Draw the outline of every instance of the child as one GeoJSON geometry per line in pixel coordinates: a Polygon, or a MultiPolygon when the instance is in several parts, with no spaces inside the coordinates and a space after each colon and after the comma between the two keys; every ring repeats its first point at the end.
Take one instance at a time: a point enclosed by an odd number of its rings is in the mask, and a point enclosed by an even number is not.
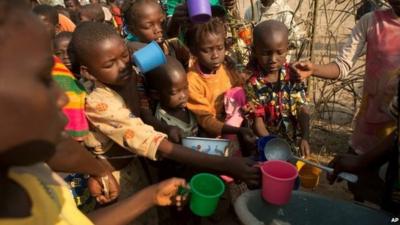
{"type": "MultiPolygon", "coordinates": [[[[167,63],[151,71],[146,74],[146,85],[148,90],[149,96],[157,102],[157,105],[155,109],[155,116],[157,120],[169,126],[174,126],[179,128],[182,133],[180,137],[197,136],[198,130],[197,121],[192,113],[186,107],[188,99],[188,83],[186,73],[179,61],[173,57],[167,56],[167,63]]],[[[158,168],[158,177],[162,180],[173,176],[188,177],[191,175],[185,166],[170,160],[164,160],[161,162],[157,163],[156,167],[158,168]]]]}
{"type": "Polygon", "coordinates": [[[79,17],[81,22],[89,21],[96,22],[105,22],[105,15],[103,11],[102,6],[98,4],[90,4],[80,7],[79,12],[79,17]]]}
{"type": "Polygon", "coordinates": [[[224,123],[224,118],[223,99],[225,92],[233,87],[241,84],[241,80],[230,72],[225,65],[225,41],[226,31],[223,23],[217,18],[212,18],[208,23],[194,25],[187,30],[186,39],[191,52],[196,58],[196,60],[188,72],[189,92],[188,108],[195,114],[200,126],[204,131],[206,136],[213,137],[217,137],[226,134],[240,134],[246,136],[249,142],[253,134],[250,129],[244,128],[233,127],[224,123]]]}
{"type": "MultiPolygon", "coordinates": [[[[149,96],[156,102],[155,115],[156,119],[165,125],[178,127],[181,131],[181,137],[197,136],[198,130],[197,121],[192,113],[186,108],[188,97],[188,83],[186,73],[181,63],[173,57],[167,55],[167,63],[147,73],[146,74],[146,88],[149,96]]],[[[165,159],[155,163],[148,162],[155,166],[158,179],[156,180],[162,180],[176,176],[189,179],[196,172],[192,169],[175,161],[165,159]]],[[[190,217],[190,214],[181,212],[179,213],[174,210],[163,209],[159,210],[160,224],[188,224],[190,218],[186,218],[186,216],[190,217]],[[187,222],[182,223],[182,219],[187,222]]]]}
{"type": "Polygon", "coordinates": [[[37,15],[38,15],[46,27],[48,32],[51,36],[52,40],[55,36],[57,32],[58,34],[59,28],[59,18],[57,10],[53,7],[49,5],[38,5],[33,8],[33,12],[37,15]]]}
{"type": "MultiPolygon", "coordinates": [[[[152,41],[156,41],[161,47],[166,55],[172,56],[178,59],[186,69],[189,65],[189,61],[190,55],[188,50],[181,41],[175,38],[166,40],[164,35],[165,15],[160,5],[154,1],[150,0],[138,0],[131,4],[131,5],[125,13],[125,22],[129,31],[139,39],[137,40],[144,43],[148,43],[152,41]]],[[[134,43],[129,46],[136,50],[134,43]]]]}
{"type": "Polygon", "coordinates": [[[186,73],[183,67],[179,61],[173,57],[167,56],[167,63],[151,71],[146,74],[146,82],[148,91],[153,98],[158,101],[155,111],[155,116],[157,119],[170,126],[176,126],[180,128],[183,133],[182,137],[197,136],[198,127],[197,126],[197,122],[194,116],[186,107],[188,99],[188,83],[186,73]]]}
{"type": "Polygon", "coordinates": [[[286,57],[288,50],[288,29],[283,23],[274,20],[270,20],[259,23],[255,28],[253,35],[253,58],[249,64],[248,69],[252,71],[252,75],[245,86],[248,103],[252,111],[251,115],[254,119],[253,126],[255,133],[259,136],[266,136],[270,134],[282,136],[292,143],[296,143],[298,132],[298,125],[301,130],[301,138],[299,147],[303,156],[309,156],[310,150],[308,141],[309,137],[309,118],[306,107],[307,102],[305,92],[305,87],[303,83],[293,82],[290,69],[286,63],[286,57]]]}
{"type": "Polygon", "coordinates": [[[75,24],[78,24],[79,22],[79,10],[81,6],[81,2],[80,4],[79,0],[64,0],[64,4],[66,8],[67,9],[68,9],[70,13],[70,17],[71,21],[75,24]]]}
{"type": "MultiPolygon", "coordinates": [[[[172,179],[162,183],[148,187],[136,195],[124,201],[85,216],[77,209],[69,192],[61,178],[50,169],[45,162],[52,159],[53,155],[58,154],[55,147],[61,139],[61,135],[65,122],[61,109],[68,101],[61,90],[54,84],[50,73],[53,63],[49,37],[44,27],[36,17],[30,12],[26,1],[18,0],[9,1],[5,0],[0,0],[1,21],[0,28],[7,37],[2,40],[2,51],[0,51],[0,82],[10,84],[0,87],[0,103],[8,107],[1,107],[0,112],[1,117],[0,121],[1,127],[8,128],[1,134],[0,147],[0,184],[1,188],[0,197],[2,199],[0,220],[0,224],[68,224],[83,225],[96,223],[107,224],[125,224],[156,204],[161,205],[171,205],[171,198],[180,201],[176,196],[179,186],[185,186],[184,180],[178,179],[172,179]],[[24,40],[28,35],[35,45],[24,40]],[[14,29],[17,22],[19,29],[14,29]],[[25,62],[31,62],[21,64],[21,59],[25,62]]],[[[64,162],[73,162],[64,159],[64,162]]]]}
{"type": "Polygon", "coordinates": [[[61,59],[62,63],[70,70],[72,70],[72,66],[71,61],[68,54],[68,47],[72,37],[72,32],[61,32],[55,36],[54,43],[54,55],[61,59]]]}

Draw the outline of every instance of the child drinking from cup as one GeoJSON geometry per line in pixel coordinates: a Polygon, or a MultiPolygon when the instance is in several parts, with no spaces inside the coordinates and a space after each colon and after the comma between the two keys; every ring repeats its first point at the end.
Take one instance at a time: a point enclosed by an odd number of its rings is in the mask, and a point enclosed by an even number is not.
{"type": "Polygon", "coordinates": [[[300,127],[300,140],[299,147],[303,156],[307,156],[310,154],[309,139],[309,117],[306,106],[307,102],[305,91],[306,91],[304,83],[293,81],[292,71],[286,62],[286,57],[288,50],[288,29],[283,23],[274,20],[270,20],[259,23],[255,28],[253,35],[253,56],[247,68],[252,71],[252,76],[247,82],[245,87],[249,108],[252,109],[251,116],[253,119],[253,128],[256,134],[261,137],[266,136],[271,134],[281,136],[293,143],[297,141],[298,129],[300,127]]]}
{"type": "MultiPolygon", "coordinates": [[[[131,5],[125,13],[125,20],[128,30],[137,37],[139,42],[148,43],[152,41],[156,41],[160,46],[163,50],[166,55],[172,56],[178,59],[185,68],[188,68],[190,55],[188,50],[181,41],[176,38],[170,39],[166,39],[164,33],[164,29],[165,21],[166,17],[161,7],[157,2],[149,0],[138,0],[130,4],[131,5]]],[[[137,49],[134,42],[128,45],[133,49],[137,49]]]]}

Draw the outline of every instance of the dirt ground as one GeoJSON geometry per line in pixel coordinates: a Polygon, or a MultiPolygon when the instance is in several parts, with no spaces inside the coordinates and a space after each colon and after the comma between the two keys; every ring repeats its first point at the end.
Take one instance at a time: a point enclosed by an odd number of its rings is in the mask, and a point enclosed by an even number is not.
{"type": "MultiPolygon", "coordinates": [[[[312,154],[311,158],[321,163],[326,165],[333,159],[336,154],[348,152],[349,145],[348,142],[352,131],[351,126],[351,120],[344,125],[342,124],[333,124],[325,121],[317,120],[312,124],[311,139],[310,141],[312,150],[312,154]]],[[[313,189],[308,189],[301,187],[300,190],[310,192],[326,196],[330,198],[339,199],[347,201],[353,201],[353,194],[348,190],[347,183],[344,181],[330,185],[326,177],[326,173],[322,172],[320,178],[318,186],[313,189]]],[[[376,205],[366,201],[364,204],[369,207],[376,208],[380,208],[376,205]]]]}
{"type": "MultiPolygon", "coordinates": [[[[348,148],[348,142],[350,135],[351,129],[348,127],[341,127],[337,126],[335,131],[329,131],[318,126],[313,126],[311,134],[311,139],[310,141],[312,150],[312,154],[311,158],[318,161],[323,164],[328,164],[333,158],[335,154],[341,153],[345,153],[348,148]]],[[[326,178],[326,173],[323,172],[320,177],[319,185],[316,188],[312,189],[301,188],[300,190],[307,191],[323,195],[328,197],[350,201],[352,201],[352,194],[348,191],[346,182],[342,182],[331,185],[328,182],[326,178]]]]}

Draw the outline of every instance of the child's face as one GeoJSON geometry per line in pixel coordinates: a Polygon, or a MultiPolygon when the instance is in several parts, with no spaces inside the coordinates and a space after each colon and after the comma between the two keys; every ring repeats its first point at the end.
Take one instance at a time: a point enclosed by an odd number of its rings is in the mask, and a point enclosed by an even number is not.
{"type": "Polygon", "coordinates": [[[165,85],[163,89],[161,90],[160,95],[160,104],[164,107],[171,109],[184,109],[186,106],[188,99],[188,83],[186,74],[182,71],[176,71],[174,72],[179,72],[181,74],[171,77],[170,84],[171,85],[165,85]]]}
{"type": "Polygon", "coordinates": [[[77,11],[79,7],[79,2],[78,4],[77,0],[64,0],[64,3],[66,8],[71,10],[73,11],[77,11]]]}
{"type": "Polygon", "coordinates": [[[267,72],[275,72],[279,70],[283,65],[286,61],[286,58],[288,50],[288,42],[284,35],[269,35],[268,38],[261,38],[255,41],[253,48],[254,55],[259,65],[263,67],[267,72]]]}
{"type": "Polygon", "coordinates": [[[48,17],[44,15],[38,15],[39,18],[45,26],[47,30],[51,37],[54,37],[56,33],[56,25],[54,25],[48,17]]]}
{"type": "Polygon", "coordinates": [[[400,0],[387,0],[388,2],[391,6],[396,14],[396,15],[400,17],[400,0]]]}
{"type": "Polygon", "coordinates": [[[223,64],[225,57],[225,38],[223,34],[215,34],[209,33],[199,42],[196,50],[195,55],[198,59],[198,63],[199,62],[201,66],[206,67],[208,70],[215,71],[223,64]]]}
{"type": "Polygon", "coordinates": [[[43,141],[55,144],[60,140],[62,131],[66,123],[66,119],[61,109],[69,100],[54,81],[53,83],[51,72],[54,61],[53,61],[49,35],[44,27],[37,18],[28,14],[18,17],[24,18],[19,29],[15,29],[12,25],[4,25],[3,29],[8,35],[8,40],[2,43],[2,49],[0,53],[0,83],[5,84],[0,87],[0,102],[5,106],[0,108],[0,126],[7,129],[0,129],[0,161],[5,162],[9,165],[26,165],[47,160],[53,155],[55,149],[42,148],[28,149],[17,151],[7,150],[14,146],[33,141],[43,141]],[[30,40],[28,43],[23,39],[29,36],[30,40]]]}
{"type": "Polygon", "coordinates": [[[70,59],[68,55],[68,47],[70,43],[71,39],[66,37],[65,38],[61,38],[56,40],[54,46],[54,54],[59,57],[67,68],[71,69],[72,65],[70,59]]]}
{"type": "Polygon", "coordinates": [[[161,7],[157,4],[143,4],[137,8],[138,12],[135,24],[129,24],[129,27],[133,34],[137,36],[141,42],[148,43],[154,40],[159,43],[163,43],[163,26],[165,19],[165,15],[162,11],[161,7]]]}
{"type": "Polygon", "coordinates": [[[90,15],[90,13],[85,12],[87,11],[80,10],[78,14],[79,14],[79,18],[80,22],[93,22],[92,15],[90,15]]]}
{"type": "Polygon", "coordinates": [[[87,55],[87,65],[85,65],[89,74],[99,81],[105,84],[113,86],[125,86],[132,77],[133,70],[132,69],[130,54],[127,47],[124,42],[123,39],[118,36],[113,36],[109,38],[99,42],[96,46],[91,48],[91,53],[87,55]]]}

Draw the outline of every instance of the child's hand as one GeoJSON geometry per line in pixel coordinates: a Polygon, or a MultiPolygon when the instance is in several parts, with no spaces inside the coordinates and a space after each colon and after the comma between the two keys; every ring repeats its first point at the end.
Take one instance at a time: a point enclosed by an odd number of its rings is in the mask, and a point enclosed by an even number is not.
{"type": "Polygon", "coordinates": [[[310,146],[308,141],[304,139],[301,139],[299,147],[301,152],[301,155],[304,157],[309,157],[310,155],[311,149],[310,151],[310,146]]]}
{"type": "Polygon", "coordinates": [[[243,181],[249,186],[258,186],[260,181],[260,171],[258,167],[256,167],[256,162],[247,158],[235,157],[231,157],[226,159],[228,160],[227,164],[227,168],[229,173],[235,178],[239,180],[243,181]]]}
{"type": "Polygon", "coordinates": [[[118,183],[110,172],[108,172],[106,176],[103,177],[91,176],[88,181],[88,185],[89,193],[90,191],[92,197],[94,197],[99,204],[105,204],[110,202],[114,200],[119,196],[120,188],[118,183]]]}
{"type": "Polygon", "coordinates": [[[183,136],[182,130],[179,128],[175,126],[169,126],[167,129],[168,140],[169,140],[174,143],[178,144],[181,143],[181,140],[183,136]]]}
{"type": "Polygon", "coordinates": [[[297,62],[291,65],[291,68],[295,71],[294,76],[297,80],[302,81],[313,75],[314,71],[314,65],[312,62],[308,61],[304,61],[302,62],[297,62]]]}
{"type": "Polygon", "coordinates": [[[328,173],[327,175],[327,179],[328,179],[330,184],[334,183],[337,177],[337,175],[341,172],[348,172],[357,174],[358,173],[362,170],[363,170],[366,164],[363,160],[361,156],[347,154],[336,155],[335,157],[329,164],[328,166],[333,168],[334,169],[334,173],[328,173]]]}
{"type": "Polygon", "coordinates": [[[188,187],[185,180],[184,179],[176,178],[172,178],[167,180],[166,180],[154,185],[155,190],[154,193],[154,203],[159,206],[168,206],[174,204],[179,207],[181,207],[186,200],[187,199],[187,195],[188,193],[181,195],[178,191],[180,187],[187,189],[188,187]]]}

